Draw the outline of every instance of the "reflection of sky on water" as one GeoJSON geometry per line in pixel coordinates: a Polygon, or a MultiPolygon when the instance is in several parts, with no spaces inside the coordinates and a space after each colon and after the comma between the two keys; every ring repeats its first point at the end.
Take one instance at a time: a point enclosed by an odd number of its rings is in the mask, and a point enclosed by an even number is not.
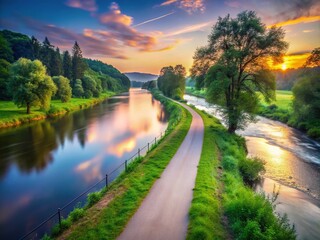
{"type": "MultiPolygon", "coordinates": [[[[248,150],[250,155],[261,156],[266,162],[266,175],[288,185],[296,187],[307,192],[320,200],[320,144],[310,139],[302,133],[279,122],[271,120],[261,117],[257,117],[257,121],[248,125],[244,130],[237,131],[237,133],[245,137],[247,141],[248,150]]],[[[222,118],[217,107],[208,103],[202,98],[185,95],[185,99],[191,104],[195,105],[198,108],[216,116],[222,121],[222,118]]]]}
{"type": "Polygon", "coordinates": [[[165,113],[161,104],[152,98],[151,94],[143,90],[132,89],[129,94],[115,97],[88,109],[70,114],[59,119],[45,121],[15,129],[0,130],[0,210],[1,214],[0,221],[0,239],[19,238],[28,230],[34,227],[47,217],[90,186],[97,182],[136,152],[138,148],[142,147],[159,135],[167,126],[165,113]],[[15,229],[11,228],[14,224],[15,229]]]}

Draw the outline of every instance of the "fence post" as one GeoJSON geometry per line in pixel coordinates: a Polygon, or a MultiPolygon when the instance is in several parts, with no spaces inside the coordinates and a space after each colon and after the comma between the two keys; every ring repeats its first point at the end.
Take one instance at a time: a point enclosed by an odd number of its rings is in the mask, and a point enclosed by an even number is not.
{"type": "Polygon", "coordinates": [[[108,174],[106,174],[106,187],[108,187],[108,174]]]}
{"type": "Polygon", "coordinates": [[[125,160],[125,172],[127,172],[127,160],[125,160]]]}
{"type": "Polygon", "coordinates": [[[140,159],[140,148],[138,148],[138,156],[140,159]]]}
{"type": "Polygon", "coordinates": [[[149,141],[148,143],[148,153],[149,151],[149,141]]]}
{"type": "Polygon", "coordinates": [[[60,228],[61,226],[61,210],[62,209],[58,208],[58,213],[59,223],[60,228]]]}

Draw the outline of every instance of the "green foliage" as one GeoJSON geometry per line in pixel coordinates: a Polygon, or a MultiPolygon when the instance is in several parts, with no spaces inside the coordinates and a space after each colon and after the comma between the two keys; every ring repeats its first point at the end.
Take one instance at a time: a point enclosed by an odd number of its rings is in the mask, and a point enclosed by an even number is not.
{"type": "Polygon", "coordinates": [[[51,96],[55,93],[57,89],[51,78],[46,74],[46,70],[40,61],[36,60],[32,61],[27,59],[21,58],[11,66],[10,76],[9,89],[12,94],[14,103],[19,107],[27,107],[27,113],[30,113],[30,108],[33,106],[39,106],[45,109],[49,107],[51,99],[51,96]]]}
{"type": "Polygon", "coordinates": [[[70,80],[62,76],[53,76],[52,79],[57,87],[57,91],[55,96],[63,102],[68,102],[71,98],[72,94],[72,90],[70,86],[70,80]]]}
{"type": "Polygon", "coordinates": [[[260,175],[260,173],[265,171],[264,164],[265,166],[265,161],[257,157],[252,157],[254,158],[247,158],[243,159],[238,163],[239,167],[240,174],[242,175],[244,182],[250,185],[259,179],[260,175]]]}
{"type": "Polygon", "coordinates": [[[128,77],[123,74],[118,70],[111,65],[106,64],[98,60],[86,59],[85,60],[85,61],[90,68],[96,72],[101,73],[107,75],[113,79],[119,80],[120,81],[120,85],[123,89],[121,90],[128,90],[130,87],[130,81],[128,77]]]}
{"type": "Polygon", "coordinates": [[[0,100],[7,100],[11,99],[11,95],[8,90],[8,82],[10,74],[9,75],[10,63],[3,59],[0,59],[0,100]]]}
{"type": "Polygon", "coordinates": [[[62,66],[63,72],[63,76],[69,79],[72,79],[72,61],[70,53],[67,51],[66,50],[63,54],[63,61],[62,66]]]}
{"type": "Polygon", "coordinates": [[[141,88],[143,89],[152,90],[156,88],[157,86],[157,81],[155,80],[151,81],[148,81],[144,83],[143,84],[141,88]]]}
{"type": "Polygon", "coordinates": [[[319,67],[320,65],[320,47],[318,47],[314,49],[311,53],[311,54],[306,61],[305,65],[303,66],[306,67],[319,67]]]}
{"type": "MultiPolygon", "coordinates": [[[[275,84],[275,80],[268,68],[266,59],[271,58],[275,61],[280,61],[282,56],[287,48],[287,44],[284,40],[284,31],[280,28],[273,27],[269,29],[263,24],[254,11],[244,11],[235,18],[231,18],[229,14],[223,18],[219,17],[217,22],[213,28],[212,33],[209,35],[208,46],[198,49],[194,57],[194,63],[191,72],[193,77],[202,82],[205,74],[205,86],[208,88],[207,93],[207,101],[219,104],[225,109],[223,113],[228,125],[228,131],[234,133],[236,129],[244,127],[249,122],[254,120],[254,115],[258,108],[258,97],[256,91],[260,92],[265,98],[267,102],[274,97],[275,84]]],[[[201,88],[203,84],[199,83],[197,88],[201,88]]]]}
{"type": "Polygon", "coordinates": [[[75,222],[81,218],[85,215],[85,210],[82,208],[76,208],[69,214],[69,218],[70,218],[72,222],[75,222]]]}
{"type": "Polygon", "coordinates": [[[167,96],[173,98],[177,100],[183,99],[183,96],[185,88],[185,78],[186,72],[185,68],[181,65],[176,65],[174,69],[172,66],[164,67],[161,70],[160,75],[157,80],[159,90],[160,90],[167,96]]]}
{"type": "Polygon", "coordinates": [[[84,75],[84,73],[86,69],[86,65],[84,61],[82,56],[82,52],[80,47],[76,41],[72,49],[72,74],[73,80],[80,79],[82,79],[84,75]]]}
{"type": "MultiPolygon", "coordinates": [[[[13,61],[15,61],[22,57],[23,58],[34,59],[33,49],[32,46],[31,39],[26,35],[14,32],[7,30],[2,30],[1,32],[0,30],[0,35],[8,42],[13,52],[13,61]]],[[[6,59],[11,61],[12,60],[10,56],[9,55],[9,59],[6,59]]]]}
{"type": "Polygon", "coordinates": [[[76,97],[80,97],[80,99],[83,95],[84,97],[84,90],[82,85],[82,81],[80,79],[76,79],[73,89],[73,95],[76,97]]]}
{"type": "Polygon", "coordinates": [[[13,56],[13,52],[7,40],[0,34],[0,59],[2,59],[8,62],[12,62],[14,61],[13,56]]]}
{"type": "Polygon", "coordinates": [[[62,75],[63,71],[62,70],[62,61],[60,52],[59,48],[56,48],[56,51],[52,52],[52,55],[50,60],[51,72],[51,76],[58,76],[62,75]]]}
{"type": "Polygon", "coordinates": [[[94,205],[96,203],[101,199],[101,193],[99,192],[92,192],[94,193],[89,193],[87,199],[87,206],[90,207],[94,205]]]}

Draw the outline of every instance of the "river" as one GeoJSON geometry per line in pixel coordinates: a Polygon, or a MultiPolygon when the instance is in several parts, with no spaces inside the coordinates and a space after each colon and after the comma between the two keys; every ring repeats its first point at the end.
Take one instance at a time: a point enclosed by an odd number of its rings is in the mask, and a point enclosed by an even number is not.
{"type": "MultiPolygon", "coordinates": [[[[272,194],[274,185],[281,190],[277,201],[276,211],[281,214],[287,213],[290,222],[294,224],[298,235],[298,239],[319,239],[320,233],[320,144],[314,141],[301,132],[279,122],[262,117],[258,117],[256,123],[251,123],[243,130],[236,132],[245,137],[249,155],[261,157],[266,161],[266,172],[263,179],[257,187],[256,191],[263,191],[268,194],[272,194]]],[[[221,114],[216,106],[207,103],[203,98],[199,98],[185,94],[184,99],[187,100],[188,104],[192,104],[199,109],[204,110],[222,120],[221,114]]]]}
{"type": "Polygon", "coordinates": [[[113,97],[90,108],[72,113],[56,119],[50,119],[14,128],[0,129],[0,239],[17,239],[29,231],[61,207],[105,176],[105,174],[115,169],[118,165],[131,156],[166,129],[167,125],[167,115],[159,101],[153,99],[149,92],[139,89],[131,89],[129,93],[113,97]]]}

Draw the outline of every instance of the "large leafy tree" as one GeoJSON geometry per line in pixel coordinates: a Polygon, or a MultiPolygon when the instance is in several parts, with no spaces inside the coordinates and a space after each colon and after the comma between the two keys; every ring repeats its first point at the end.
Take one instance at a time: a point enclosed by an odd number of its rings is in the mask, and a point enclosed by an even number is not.
{"type": "Polygon", "coordinates": [[[30,59],[21,58],[12,65],[10,73],[9,89],[12,94],[14,103],[19,107],[27,107],[27,112],[29,115],[31,107],[35,107],[39,106],[47,109],[50,104],[51,97],[56,91],[57,89],[55,85],[50,76],[47,75],[45,66],[38,60],[31,61],[30,59]]]}
{"type": "Polygon", "coordinates": [[[71,98],[72,94],[72,90],[71,88],[69,79],[66,78],[62,76],[53,76],[52,79],[57,87],[58,88],[55,97],[58,97],[56,98],[61,99],[62,102],[68,102],[71,98]]]}
{"type": "Polygon", "coordinates": [[[185,78],[186,72],[185,68],[181,65],[177,65],[174,67],[170,66],[166,67],[164,67],[161,69],[159,78],[157,79],[158,85],[158,87],[166,96],[171,97],[177,99],[182,99],[183,97],[185,86],[185,78]]]}
{"type": "Polygon", "coordinates": [[[271,60],[275,62],[281,62],[283,55],[289,45],[284,41],[284,31],[280,28],[275,27],[267,28],[256,15],[254,11],[245,11],[232,18],[228,15],[223,18],[219,17],[209,36],[208,45],[197,50],[194,59],[193,67],[191,71],[194,75],[199,77],[206,72],[205,82],[207,89],[207,100],[222,106],[224,115],[227,123],[229,132],[234,133],[236,129],[244,127],[247,122],[254,120],[254,114],[257,109],[259,99],[256,92],[260,92],[267,101],[274,98],[275,80],[268,68],[267,62],[271,60]]]}
{"type": "Polygon", "coordinates": [[[307,62],[303,65],[306,67],[319,67],[320,65],[320,47],[315,48],[313,51],[312,51],[310,55],[306,61],[307,62]]]}

